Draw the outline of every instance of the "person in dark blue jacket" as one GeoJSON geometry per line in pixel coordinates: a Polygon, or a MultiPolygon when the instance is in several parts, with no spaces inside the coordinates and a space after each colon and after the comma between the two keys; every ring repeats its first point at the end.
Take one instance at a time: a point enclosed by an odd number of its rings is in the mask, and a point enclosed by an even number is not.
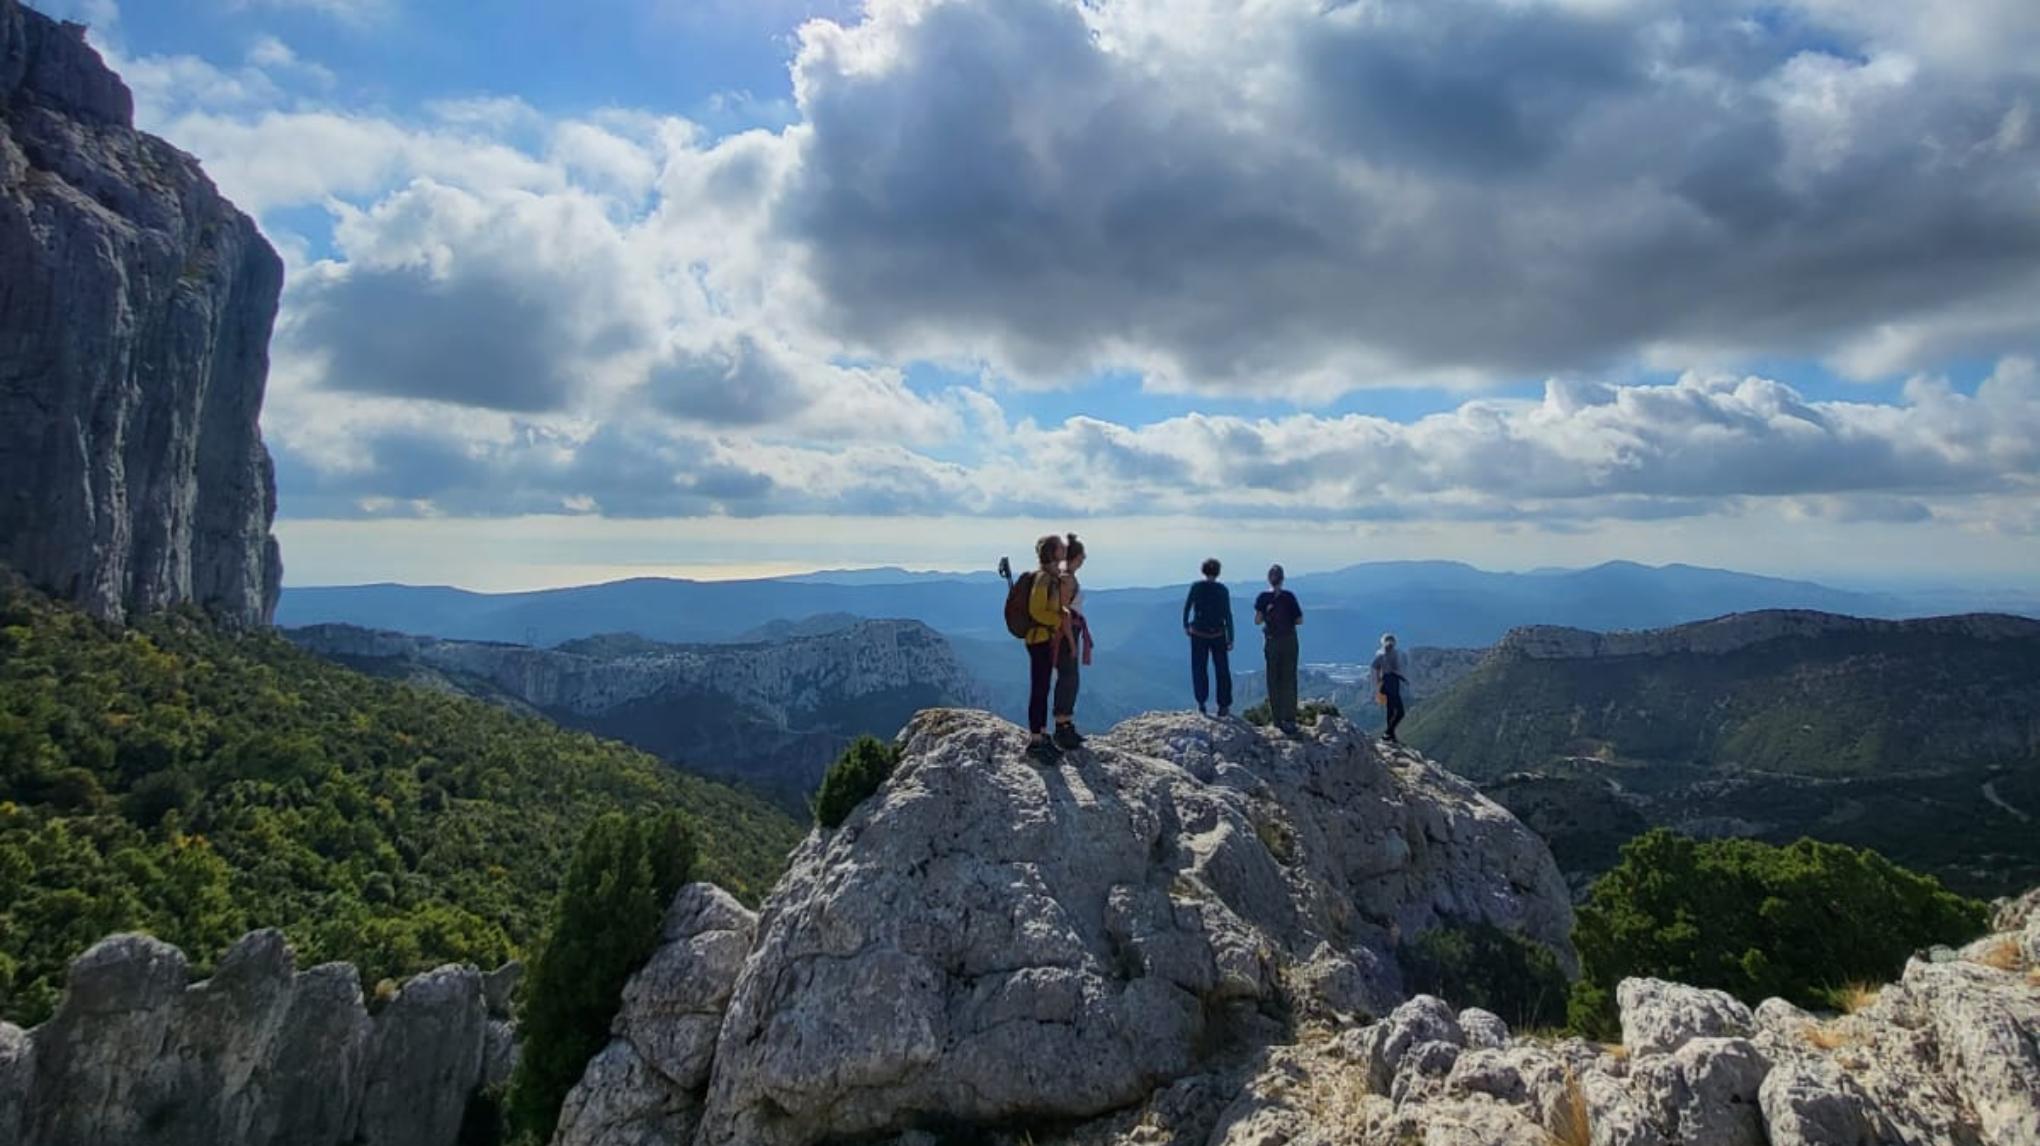
{"type": "Polygon", "coordinates": [[[1234,642],[1233,616],[1227,587],[1218,580],[1222,564],[1215,558],[1208,558],[1201,565],[1204,580],[1191,586],[1184,606],[1183,621],[1185,631],[1190,639],[1191,671],[1194,696],[1200,713],[1206,713],[1209,690],[1208,668],[1216,669],[1218,714],[1221,718],[1229,716],[1232,702],[1232,681],[1229,665],[1229,654],[1234,642]]]}

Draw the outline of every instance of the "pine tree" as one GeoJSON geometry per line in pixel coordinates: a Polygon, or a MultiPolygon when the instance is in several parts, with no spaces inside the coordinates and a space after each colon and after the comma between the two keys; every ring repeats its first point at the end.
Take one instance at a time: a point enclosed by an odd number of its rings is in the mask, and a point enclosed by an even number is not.
{"type": "Polygon", "coordinates": [[[697,850],[692,830],[677,812],[634,818],[612,813],[594,821],[579,842],[556,906],[548,937],[527,981],[521,1019],[522,1054],[510,1089],[507,1114],[513,1136],[543,1142],[551,1137],[563,1101],[593,1056],[606,1044],[624,985],[655,949],[665,908],[690,875],[697,850]]]}

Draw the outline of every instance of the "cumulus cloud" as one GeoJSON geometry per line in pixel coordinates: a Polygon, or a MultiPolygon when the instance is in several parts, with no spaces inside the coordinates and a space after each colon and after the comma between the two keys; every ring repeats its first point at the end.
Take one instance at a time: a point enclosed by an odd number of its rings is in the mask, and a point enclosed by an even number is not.
{"type": "MultiPolygon", "coordinates": [[[[807,246],[833,330],[898,355],[989,349],[1017,371],[1060,379],[1105,364],[1133,364],[1174,385],[1320,393],[1372,384],[1592,369],[1657,343],[1828,355],[1886,323],[1939,323],[1969,301],[2040,296],[2040,217],[2032,206],[2040,147],[2016,121],[2040,89],[2023,58],[1946,37],[1942,24],[1998,30],[2012,43],[2032,42],[2040,9],[1984,3],[1858,17],[1831,3],[1786,4],[1763,20],[1701,0],[1586,5],[1455,0],[1338,5],[1282,0],[1242,8],[1196,0],[1090,5],[1053,0],[889,0],[856,25],[809,24],[794,73],[806,133],[780,222],[807,246]]],[[[1883,372],[1927,364],[1896,353],[1874,361],[1883,372]]]]}
{"type": "Polygon", "coordinates": [[[198,154],[229,195],[268,221],[293,258],[266,421],[292,515],[1179,514],[1238,519],[1532,523],[1550,528],[1734,513],[1759,500],[1821,522],[1901,523],[1957,515],[2004,524],[2040,475],[2040,215],[2031,190],[2040,179],[2040,17],[2030,5],[1973,0],[1928,21],[1912,5],[1792,0],[1752,16],[1698,0],[1401,0],[1327,6],[1312,0],[870,0],[856,17],[837,5],[799,32],[789,127],[725,136],[657,111],[614,108],[559,118],[514,97],[468,93],[401,115],[337,105],[318,62],[262,40],[231,68],[184,57],[124,60],[149,126],[198,154]],[[1148,387],[1276,398],[1279,416],[1012,420],[997,402],[1003,386],[1078,386],[1099,370],[1131,371],[1148,387]],[[1776,355],[1820,355],[1851,376],[1912,379],[1897,399],[1832,402],[1739,370],[1695,371],[1668,385],[1616,385],[1634,363],[1743,362],[1776,355]],[[1458,387],[1454,409],[1410,422],[1317,413],[1319,401],[1375,385],[1458,387]],[[999,384],[954,375],[936,392],[907,382],[916,362],[963,363],[999,384]],[[1970,393],[1929,372],[1961,358],[2004,361],[1970,393]],[[1484,382],[1549,376],[1541,400],[1480,398],[1484,382]],[[324,211],[332,233],[316,242],[287,234],[305,207],[324,211]]]}

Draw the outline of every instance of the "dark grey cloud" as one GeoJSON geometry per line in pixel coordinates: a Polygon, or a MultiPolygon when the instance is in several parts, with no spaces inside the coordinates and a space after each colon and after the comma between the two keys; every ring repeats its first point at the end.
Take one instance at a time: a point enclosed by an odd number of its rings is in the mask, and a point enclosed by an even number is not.
{"type": "Polygon", "coordinates": [[[754,426],[787,421],[814,400],[790,366],[749,335],[736,337],[729,345],[698,351],[681,351],[654,372],[648,393],[653,403],[670,414],[715,425],[754,426]]]}
{"type": "Polygon", "coordinates": [[[911,19],[884,15],[846,32],[811,32],[795,71],[808,133],[777,218],[784,233],[806,244],[833,330],[891,353],[985,346],[1018,371],[1068,376],[1108,362],[1174,367],[1189,383],[1256,388],[1328,371],[1351,383],[1449,371],[1510,374],[1591,369],[1655,344],[1724,347],[1736,353],[1829,353],[1880,327],[2019,292],[2040,301],[2040,139],[2005,127],[2040,91],[2033,75],[1900,60],[1847,29],[1691,1],[1589,11],[1556,5],[1397,2],[1316,10],[1272,6],[1240,19],[1283,22],[1252,42],[1275,59],[1231,58],[1228,43],[1115,45],[1063,0],[950,0],[911,19]]]}
{"type": "Polygon", "coordinates": [[[561,349],[579,343],[570,321],[548,297],[524,283],[493,275],[440,280],[420,266],[358,270],[300,293],[294,336],[299,345],[319,348],[328,358],[327,386],[360,394],[423,398],[504,411],[532,413],[562,409],[570,402],[580,381],[563,363],[561,349]]]}

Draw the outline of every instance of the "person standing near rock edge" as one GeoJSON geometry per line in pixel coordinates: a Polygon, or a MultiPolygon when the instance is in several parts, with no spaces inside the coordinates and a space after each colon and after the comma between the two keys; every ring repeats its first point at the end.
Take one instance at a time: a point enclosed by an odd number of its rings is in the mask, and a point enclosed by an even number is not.
{"type": "Polygon", "coordinates": [[[1268,696],[1272,717],[1277,727],[1286,733],[1297,731],[1299,645],[1296,630],[1303,620],[1303,613],[1295,596],[1283,587],[1285,576],[1281,565],[1275,564],[1268,571],[1269,590],[1258,595],[1255,604],[1255,623],[1264,629],[1268,696]]]}
{"type": "Polygon", "coordinates": [[[1229,591],[1219,579],[1222,564],[1215,558],[1208,558],[1202,564],[1201,571],[1205,579],[1190,586],[1183,613],[1184,631],[1190,640],[1191,670],[1194,697],[1200,714],[1205,713],[1210,689],[1207,665],[1216,670],[1218,714],[1221,718],[1229,716],[1232,702],[1232,682],[1228,657],[1234,643],[1234,630],[1229,591]]]}
{"type": "Polygon", "coordinates": [[[1051,762],[1060,754],[1048,735],[1050,684],[1055,665],[1064,616],[1060,587],[1064,540],[1050,533],[1036,542],[1038,566],[1027,594],[1027,615],[1032,624],[1024,638],[1029,658],[1029,755],[1051,762]]]}
{"type": "Polygon", "coordinates": [[[1399,743],[1396,734],[1397,727],[1407,713],[1401,691],[1407,680],[1407,657],[1397,649],[1396,637],[1392,634],[1384,634],[1378,651],[1371,663],[1373,681],[1385,707],[1386,729],[1384,740],[1389,743],[1399,743]]]}
{"type": "Polygon", "coordinates": [[[1084,614],[1081,590],[1077,575],[1087,558],[1083,542],[1073,532],[1067,536],[1063,548],[1062,574],[1055,585],[1064,621],[1055,638],[1054,747],[1074,751],[1086,742],[1074,725],[1074,707],[1080,685],[1079,659],[1088,664],[1092,651],[1092,640],[1084,614]]]}

